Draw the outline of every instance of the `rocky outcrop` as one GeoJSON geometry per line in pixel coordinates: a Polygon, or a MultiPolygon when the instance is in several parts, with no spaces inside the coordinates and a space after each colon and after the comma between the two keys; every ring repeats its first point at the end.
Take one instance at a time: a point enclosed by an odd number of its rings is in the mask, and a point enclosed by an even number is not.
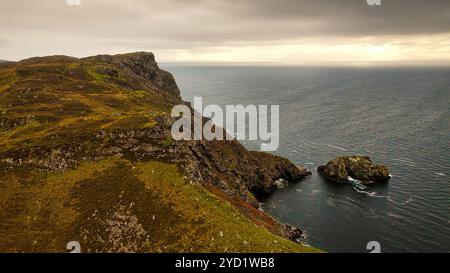
{"type": "Polygon", "coordinates": [[[389,167],[382,165],[374,165],[370,158],[365,156],[346,156],[342,157],[338,157],[327,163],[326,165],[318,167],[318,172],[324,176],[328,179],[335,182],[348,182],[350,178],[361,181],[365,184],[389,180],[390,178],[389,167]]]}
{"type": "Polygon", "coordinates": [[[257,207],[258,203],[255,197],[263,197],[275,191],[278,187],[277,180],[281,179],[291,182],[297,182],[312,174],[303,167],[296,166],[287,159],[266,153],[251,151],[246,150],[238,141],[200,141],[187,143],[190,153],[188,164],[195,164],[194,168],[186,168],[186,170],[196,170],[191,175],[193,179],[199,180],[203,183],[211,183],[229,194],[237,195],[242,199],[257,207]]]}
{"type": "Polygon", "coordinates": [[[153,53],[147,52],[138,52],[133,53],[114,55],[100,55],[81,59],[84,61],[109,64],[105,67],[98,66],[98,73],[105,74],[117,78],[119,75],[118,70],[122,73],[122,78],[126,78],[126,84],[132,84],[132,89],[146,89],[161,90],[169,93],[178,99],[180,95],[180,91],[171,73],[160,69],[156,61],[153,53]],[[116,70],[110,67],[111,65],[115,68],[118,68],[116,70]]]}

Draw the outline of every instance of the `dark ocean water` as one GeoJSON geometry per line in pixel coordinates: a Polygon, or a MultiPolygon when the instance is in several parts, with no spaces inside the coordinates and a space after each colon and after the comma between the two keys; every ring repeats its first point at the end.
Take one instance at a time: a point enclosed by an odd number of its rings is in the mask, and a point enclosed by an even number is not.
{"type": "MultiPolygon", "coordinates": [[[[190,101],[196,96],[203,97],[204,104],[280,104],[280,148],[274,153],[287,157],[296,164],[303,165],[314,172],[313,176],[302,182],[280,190],[268,198],[263,209],[280,220],[300,227],[306,231],[309,244],[331,252],[368,252],[365,247],[369,241],[379,241],[383,252],[450,252],[450,68],[318,68],[296,67],[210,66],[188,66],[166,65],[162,67],[173,73],[180,87],[184,99],[190,101]],[[389,165],[393,176],[388,184],[372,186],[367,193],[359,193],[349,185],[336,185],[326,181],[316,173],[317,167],[338,155],[354,155],[369,155],[375,162],[389,165]]],[[[251,149],[257,149],[256,143],[244,143],[251,149]]]]}

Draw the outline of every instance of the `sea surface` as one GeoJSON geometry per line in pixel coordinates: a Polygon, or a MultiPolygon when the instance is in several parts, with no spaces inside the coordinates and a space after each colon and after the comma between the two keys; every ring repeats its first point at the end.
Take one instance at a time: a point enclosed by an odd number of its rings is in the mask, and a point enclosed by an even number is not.
{"type": "MultiPolygon", "coordinates": [[[[275,104],[280,105],[280,147],[274,153],[288,158],[296,164],[305,166],[314,173],[310,178],[277,191],[263,203],[264,210],[281,221],[295,225],[306,231],[308,244],[331,252],[370,252],[366,248],[369,241],[380,242],[382,252],[450,252],[450,68],[434,67],[340,67],[250,66],[183,65],[167,64],[162,66],[174,74],[185,100],[192,101],[194,96],[202,96],[204,104],[275,104]],[[376,163],[386,164],[391,168],[392,178],[389,183],[372,186],[365,192],[358,192],[349,184],[338,185],[324,180],[316,171],[317,167],[339,155],[368,155],[376,163]]],[[[258,143],[244,142],[249,149],[258,149],[258,143]]]]}

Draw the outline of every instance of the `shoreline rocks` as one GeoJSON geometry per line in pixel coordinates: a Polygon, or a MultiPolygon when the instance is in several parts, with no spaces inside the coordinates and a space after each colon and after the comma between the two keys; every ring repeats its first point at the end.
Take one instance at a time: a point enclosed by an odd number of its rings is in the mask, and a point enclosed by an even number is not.
{"type": "Polygon", "coordinates": [[[369,157],[365,156],[343,156],[341,157],[337,157],[326,164],[318,167],[318,172],[329,180],[340,183],[345,182],[349,182],[349,178],[361,181],[364,184],[369,184],[379,182],[387,182],[390,178],[390,172],[388,167],[384,165],[375,165],[369,157]]]}

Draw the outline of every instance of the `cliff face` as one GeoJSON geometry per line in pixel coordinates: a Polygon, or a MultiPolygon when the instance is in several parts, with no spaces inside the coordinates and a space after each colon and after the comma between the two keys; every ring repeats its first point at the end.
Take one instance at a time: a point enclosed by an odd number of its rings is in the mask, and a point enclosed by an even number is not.
{"type": "Polygon", "coordinates": [[[174,105],[183,103],[179,95],[179,90],[171,74],[160,69],[151,53],[140,52],[113,56],[102,55],[81,59],[63,56],[33,58],[14,63],[0,63],[0,188],[0,251],[63,251],[66,241],[78,240],[90,251],[300,251],[311,250],[266,233],[266,229],[285,238],[296,239],[301,232],[288,226],[283,226],[257,210],[256,196],[270,193],[276,189],[276,180],[282,178],[290,181],[303,179],[309,172],[292,164],[288,160],[268,154],[248,151],[236,141],[186,141],[176,142],[171,139],[170,128],[174,120],[170,116],[170,110],[174,105]],[[256,228],[248,220],[260,223],[256,228]]]}

